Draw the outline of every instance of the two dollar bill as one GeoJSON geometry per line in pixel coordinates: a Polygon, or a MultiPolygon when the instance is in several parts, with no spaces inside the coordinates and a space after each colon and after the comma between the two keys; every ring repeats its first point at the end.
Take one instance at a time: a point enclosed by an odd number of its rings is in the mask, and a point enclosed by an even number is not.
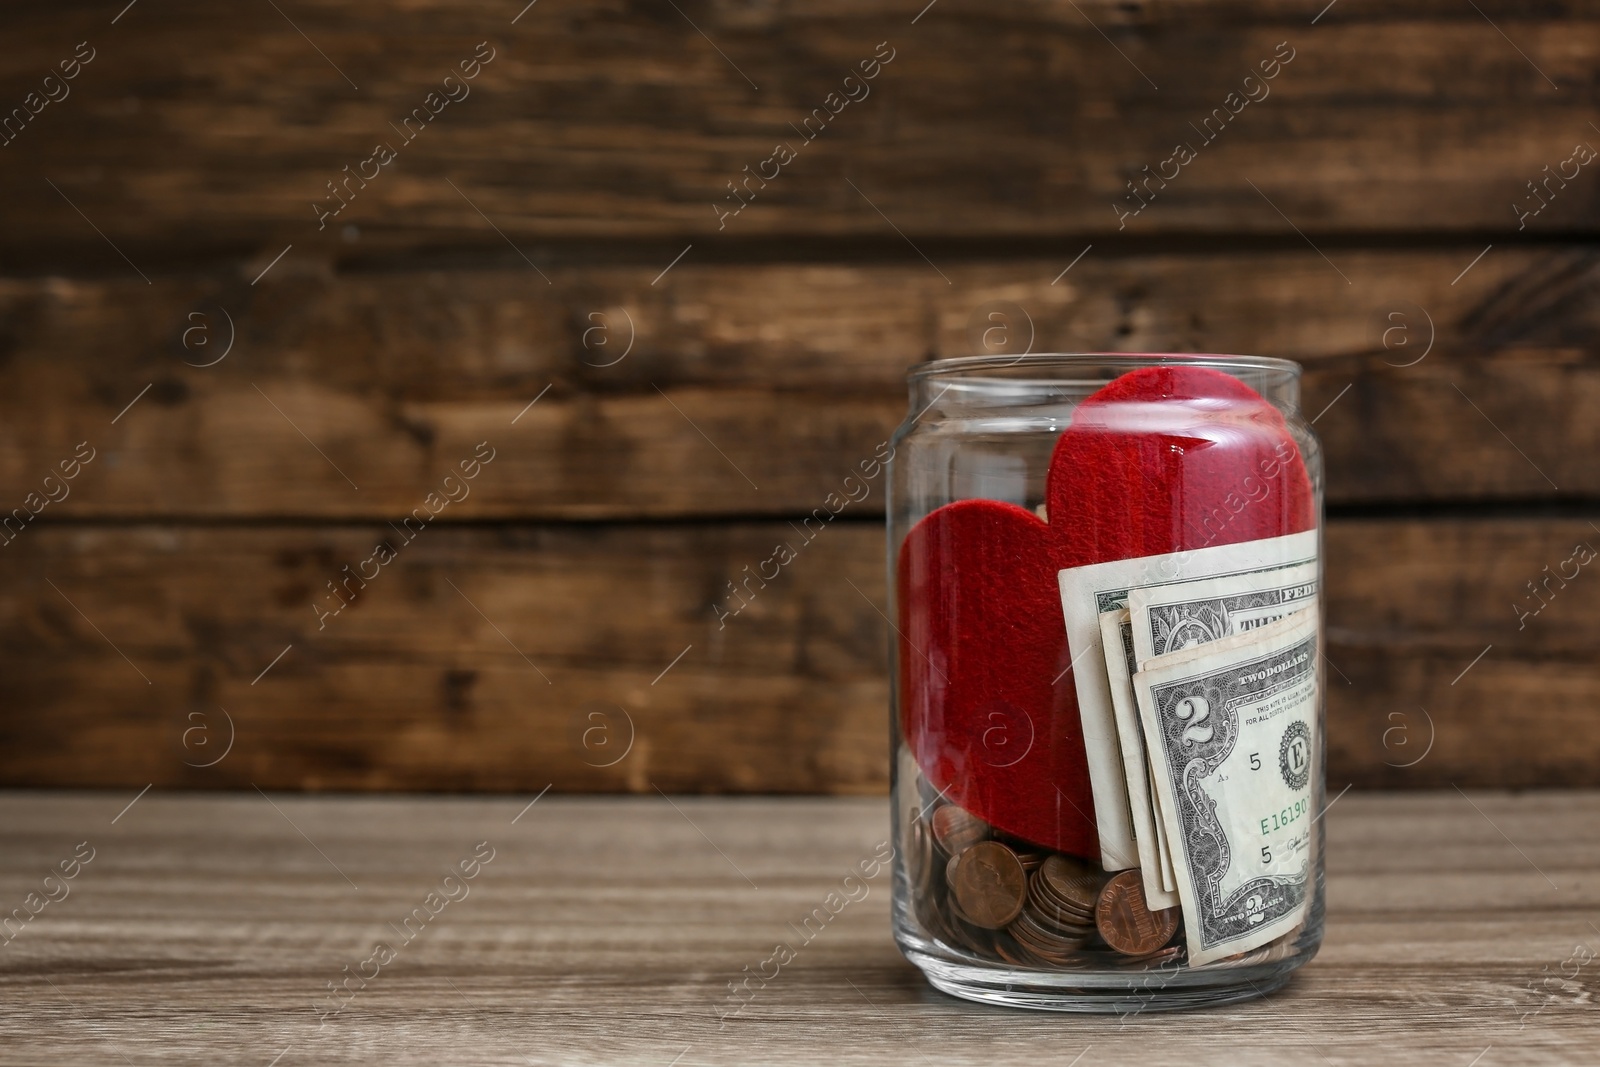
{"type": "Polygon", "coordinates": [[[1104,867],[1109,870],[1139,869],[1150,908],[1182,907],[1191,965],[1218,960],[1271,942],[1302,923],[1309,901],[1316,760],[1321,760],[1318,714],[1319,659],[1317,532],[1062,570],[1059,580],[1083,727],[1104,867]]]}

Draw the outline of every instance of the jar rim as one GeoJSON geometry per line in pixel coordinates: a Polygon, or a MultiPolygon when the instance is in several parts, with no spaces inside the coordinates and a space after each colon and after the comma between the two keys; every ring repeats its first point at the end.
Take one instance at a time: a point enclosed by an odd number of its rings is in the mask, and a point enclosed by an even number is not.
{"type": "Polygon", "coordinates": [[[933,378],[1023,367],[1073,367],[1125,363],[1141,366],[1205,366],[1223,370],[1233,368],[1258,372],[1278,372],[1298,376],[1303,368],[1298,362],[1278,357],[1235,354],[1189,353],[1076,352],[1072,353],[1027,353],[1020,355],[984,355],[943,358],[916,364],[907,370],[907,381],[913,383],[933,378]]]}

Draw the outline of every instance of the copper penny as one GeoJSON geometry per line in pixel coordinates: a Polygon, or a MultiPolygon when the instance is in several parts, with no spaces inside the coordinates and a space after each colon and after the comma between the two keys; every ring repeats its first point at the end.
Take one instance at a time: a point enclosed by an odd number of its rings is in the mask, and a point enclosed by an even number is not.
{"type": "Polygon", "coordinates": [[[1033,953],[1027,951],[1025,947],[1020,945],[1013,941],[1009,943],[1005,940],[997,938],[995,947],[997,953],[1003,960],[1016,966],[1034,967],[1038,965],[1033,953]]]}
{"type": "MultiPolygon", "coordinates": [[[[1094,905],[1086,908],[1076,905],[1069,904],[1043,886],[1035,874],[1030,881],[1029,897],[1040,909],[1083,920],[1089,925],[1093,925],[1094,917],[1094,905]]],[[[1097,904],[1098,894],[1097,890],[1095,900],[1097,904]]]]}
{"type": "Polygon", "coordinates": [[[952,804],[945,804],[935,811],[930,820],[934,838],[947,855],[954,856],[989,836],[989,828],[987,824],[963,809],[952,804]]]}
{"type": "Polygon", "coordinates": [[[1005,846],[993,841],[984,841],[968,847],[956,857],[950,869],[949,882],[961,912],[975,925],[992,930],[1003,928],[1019,915],[1026,899],[1027,875],[1016,855],[1005,846]]]}
{"type": "Polygon", "coordinates": [[[1101,894],[1100,873],[1086,863],[1061,855],[1053,855],[1044,861],[1035,875],[1040,890],[1045,891],[1047,897],[1069,909],[1087,915],[1094,911],[1101,894]]]}
{"type": "Polygon", "coordinates": [[[928,825],[920,820],[915,820],[911,825],[910,842],[907,859],[908,877],[915,887],[918,896],[926,896],[931,892],[933,868],[933,845],[928,825]]]}
{"type": "Polygon", "coordinates": [[[1019,919],[1026,918],[1041,927],[1062,936],[1080,940],[1085,939],[1096,927],[1093,919],[1082,919],[1043,907],[1030,899],[1019,919]]]}
{"type": "Polygon", "coordinates": [[[1008,928],[1016,939],[1035,951],[1048,956],[1068,956],[1081,945],[1087,936],[1088,929],[1076,936],[1069,936],[1053,930],[1041,923],[1026,908],[1008,928]]]}
{"type": "Polygon", "coordinates": [[[1020,850],[1015,850],[1023,867],[1030,875],[1041,866],[1046,856],[1038,852],[1020,850]]]}
{"type": "Polygon", "coordinates": [[[1101,892],[1096,908],[1096,926],[1101,936],[1110,947],[1127,956],[1144,956],[1161,949],[1177,930],[1178,909],[1172,908],[1151,912],[1144,895],[1141,873],[1131,870],[1119,873],[1110,880],[1101,892]]]}

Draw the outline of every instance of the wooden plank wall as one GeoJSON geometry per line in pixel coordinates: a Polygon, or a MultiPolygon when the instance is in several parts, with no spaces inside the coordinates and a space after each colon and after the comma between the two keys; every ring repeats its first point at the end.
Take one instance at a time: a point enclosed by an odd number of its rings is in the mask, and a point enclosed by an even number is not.
{"type": "Polygon", "coordinates": [[[1599,146],[1600,5],[1360,1],[800,3],[297,2],[234,9],[196,3],[39,5],[4,13],[0,132],[0,507],[39,511],[0,533],[0,780],[7,784],[341,789],[877,792],[887,783],[882,487],[841,518],[725,629],[713,611],[728,580],[756,562],[891,432],[905,410],[903,371],[918,360],[972,353],[974,319],[1004,303],[1037,350],[1238,350],[1300,359],[1329,477],[1330,786],[1600,785],[1600,582],[1573,549],[1600,542],[1600,177],[1577,146],[1599,146]],[[347,609],[328,590],[386,537],[401,547],[347,609]],[[394,525],[446,489],[457,497],[411,542],[394,525]]]}

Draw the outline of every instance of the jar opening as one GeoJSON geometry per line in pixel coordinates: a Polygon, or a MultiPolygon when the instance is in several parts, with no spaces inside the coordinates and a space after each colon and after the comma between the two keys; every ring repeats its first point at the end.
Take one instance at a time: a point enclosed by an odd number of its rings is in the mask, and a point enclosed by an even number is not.
{"type": "Polygon", "coordinates": [[[1230,354],[1178,353],[1090,352],[1086,353],[1029,353],[1021,355],[968,356],[932,360],[914,366],[907,371],[907,380],[913,383],[934,379],[965,378],[1037,379],[1042,380],[1112,378],[1137,367],[1185,365],[1210,367],[1242,378],[1258,380],[1280,376],[1294,379],[1302,369],[1297,362],[1276,357],[1230,354]]]}

